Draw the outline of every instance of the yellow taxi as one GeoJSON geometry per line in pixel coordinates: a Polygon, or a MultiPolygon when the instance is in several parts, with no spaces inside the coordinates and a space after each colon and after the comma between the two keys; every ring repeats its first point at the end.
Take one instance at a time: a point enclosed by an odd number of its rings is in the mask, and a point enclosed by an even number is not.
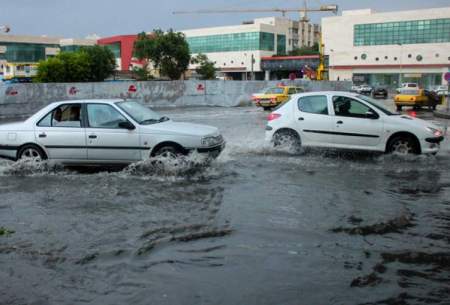
{"type": "Polygon", "coordinates": [[[431,109],[435,110],[437,105],[442,103],[444,100],[435,93],[431,91],[420,89],[416,89],[412,90],[408,90],[402,91],[402,93],[395,96],[394,100],[396,105],[397,111],[401,111],[403,106],[413,107],[415,109],[423,107],[428,107],[431,109]]]}
{"type": "Polygon", "coordinates": [[[304,92],[304,89],[300,87],[280,85],[276,87],[272,87],[266,90],[260,94],[255,94],[251,97],[256,106],[261,107],[265,110],[269,110],[289,100],[291,95],[304,92]]]}

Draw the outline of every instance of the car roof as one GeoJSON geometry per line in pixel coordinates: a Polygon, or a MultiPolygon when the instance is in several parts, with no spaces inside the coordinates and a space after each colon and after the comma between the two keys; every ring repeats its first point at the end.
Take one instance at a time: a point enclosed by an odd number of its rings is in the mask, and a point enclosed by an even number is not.
{"type": "Polygon", "coordinates": [[[85,99],[81,100],[67,100],[54,102],[49,105],[65,104],[68,103],[73,104],[77,104],[96,103],[113,104],[115,103],[124,101],[124,99],[85,99]]]}
{"type": "Polygon", "coordinates": [[[314,95],[343,95],[355,97],[360,95],[361,94],[351,92],[343,91],[316,91],[312,92],[308,92],[302,93],[297,94],[303,96],[314,95]]]}

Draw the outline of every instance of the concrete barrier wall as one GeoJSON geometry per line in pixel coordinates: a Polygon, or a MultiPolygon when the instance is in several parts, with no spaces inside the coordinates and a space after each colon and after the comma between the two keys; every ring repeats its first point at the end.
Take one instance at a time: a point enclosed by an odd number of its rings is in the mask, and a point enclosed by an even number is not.
{"type": "MultiPolygon", "coordinates": [[[[0,84],[0,119],[21,118],[26,117],[52,102],[65,100],[88,99],[129,98],[138,98],[151,107],[217,106],[228,107],[242,106],[250,104],[252,94],[260,92],[269,87],[275,86],[280,82],[270,81],[167,81],[161,82],[157,81],[141,82],[116,82],[90,83],[59,83],[37,84],[0,84]]],[[[323,81],[319,82],[307,81],[294,81],[289,83],[303,87],[307,91],[341,90],[349,91],[351,82],[335,82],[323,81]]]]}

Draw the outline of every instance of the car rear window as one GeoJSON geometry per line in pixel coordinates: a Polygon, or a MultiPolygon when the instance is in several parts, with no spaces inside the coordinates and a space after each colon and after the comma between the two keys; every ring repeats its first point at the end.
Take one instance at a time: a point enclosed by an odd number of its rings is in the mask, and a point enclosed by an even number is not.
{"type": "Polygon", "coordinates": [[[322,95],[317,95],[319,96],[308,96],[302,97],[298,99],[298,109],[303,112],[317,114],[328,115],[328,101],[327,97],[322,95]]]}

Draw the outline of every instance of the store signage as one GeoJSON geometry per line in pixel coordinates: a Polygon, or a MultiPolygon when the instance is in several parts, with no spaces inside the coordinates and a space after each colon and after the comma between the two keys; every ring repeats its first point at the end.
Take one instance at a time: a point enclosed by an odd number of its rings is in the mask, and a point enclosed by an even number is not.
{"type": "Polygon", "coordinates": [[[7,46],[0,46],[0,54],[2,54],[6,53],[7,49],[7,46]]]}

